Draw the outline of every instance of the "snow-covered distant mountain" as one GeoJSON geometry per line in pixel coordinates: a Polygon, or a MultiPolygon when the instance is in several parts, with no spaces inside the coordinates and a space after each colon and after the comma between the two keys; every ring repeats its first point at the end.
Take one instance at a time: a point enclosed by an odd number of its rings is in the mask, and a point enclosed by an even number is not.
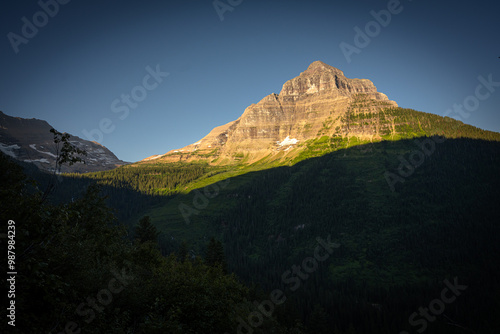
{"type": "MultiPolygon", "coordinates": [[[[41,169],[49,171],[54,170],[56,157],[56,147],[53,141],[53,134],[49,132],[53,127],[44,120],[34,119],[27,119],[9,116],[0,111],[0,151],[11,157],[24,162],[33,163],[41,169]]],[[[127,163],[118,159],[110,150],[98,143],[85,140],[75,136],[71,135],[69,140],[72,145],[87,152],[87,156],[83,157],[85,164],[81,163],[77,163],[72,166],[63,166],[62,172],[88,172],[109,170],[127,163]]]]}

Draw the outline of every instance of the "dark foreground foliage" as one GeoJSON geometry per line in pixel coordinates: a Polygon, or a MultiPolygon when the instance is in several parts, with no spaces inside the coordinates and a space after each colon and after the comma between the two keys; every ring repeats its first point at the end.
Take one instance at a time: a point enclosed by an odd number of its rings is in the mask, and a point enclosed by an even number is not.
{"type": "MultiPolygon", "coordinates": [[[[155,242],[144,240],[131,241],[124,227],[116,222],[111,210],[107,207],[96,186],[88,186],[83,197],[58,205],[43,203],[41,192],[27,180],[20,167],[4,155],[0,153],[0,166],[2,183],[0,212],[5,232],[8,219],[16,222],[16,269],[18,273],[16,284],[16,327],[7,326],[5,318],[2,322],[3,333],[186,333],[213,333],[236,332],[239,317],[247,315],[251,306],[249,290],[233,275],[226,275],[219,264],[208,265],[199,257],[179,260],[175,254],[166,257],[162,256],[155,242]]],[[[283,333],[287,330],[275,323],[273,327],[283,333]]],[[[3,238],[3,248],[6,252],[6,244],[3,238]]],[[[272,319],[265,322],[276,323],[272,319]]]]}

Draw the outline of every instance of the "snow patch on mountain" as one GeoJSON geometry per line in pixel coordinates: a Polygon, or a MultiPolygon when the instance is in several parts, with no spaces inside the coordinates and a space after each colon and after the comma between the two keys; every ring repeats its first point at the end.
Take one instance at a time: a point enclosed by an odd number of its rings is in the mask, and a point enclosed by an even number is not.
{"type": "Polygon", "coordinates": [[[35,159],[33,160],[25,159],[24,162],[32,163],[37,162],[46,163],[50,163],[47,159],[43,158],[41,159],[35,159]]]}
{"type": "Polygon", "coordinates": [[[0,151],[1,151],[5,154],[14,158],[17,158],[17,156],[15,152],[13,151],[16,149],[20,149],[20,146],[16,145],[18,144],[10,145],[6,145],[2,143],[0,143],[0,151]]]}
{"type": "Polygon", "coordinates": [[[293,145],[298,143],[298,140],[294,138],[290,139],[288,135],[282,142],[278,141],[277,142],[278,145],[282,147],[285,146],[293,145]]]}
{"type": "Polygon", "coordinates": [[[30,144],[29,147],[38,152],[41,153],[49,155],[55,158],[57,158],[57,156],[50,152],[41,151],[36,148],[36,144],[30,144]]]}

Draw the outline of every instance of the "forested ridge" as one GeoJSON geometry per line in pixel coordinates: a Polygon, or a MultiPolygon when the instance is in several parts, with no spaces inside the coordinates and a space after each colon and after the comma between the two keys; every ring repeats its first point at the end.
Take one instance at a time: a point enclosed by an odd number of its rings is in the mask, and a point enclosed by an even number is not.
{"type": "MultiPolygon", "coordinates": [[[[237,333],[242,318],[248,324],[250,314],[277,289],[283,292],[287,301],[274,307],[272,316],[250,330],[256,333],[397,333],[401,331],[435,333],[497,333],[500,329],[500,290],[497,285],[500,274],[498,266],[500,219],[499,134],[481,130],[447,118],[408,110],[404,115],[395,110],[393,116],[408,125],[377,142],[345,141],[340,137],[321,138],[304,144],[306,150],[284,166],[272,168],[274,162],[253,165],[213,166],[206,163],[176,164],[142,163],[98,173],[63,175],[49,201],[40,205],[36,189],[24,183],[21,171],[6,157],[2,157],[2,170],[6,170],[2,218],[8,214],[23,223],[30,236],[21,237],[21,244],[28,249],[24,271],[39,273],[26,279],[26,293],[20,299],[51,300],[43,317],[28,319],[33,328],[58,333],[64,321],[82,300],[104,288],[112,276],[111,271],[127,267],[138,275],[140,283],[130,283],[92,323],[85,326],[85,332],[138,333],[237,333]],[[436,316],[412,315],[441,297],[443,289],[454,283],[466,287],[436,316]],[[318,237],[338,245],[309,272],[303,271],[317,255],[318,237]],[[159,232],[159,238],[136,237],[156,234],[151,225],[159,232]],[[55,288],[41,288],[48,282],[55,288]],[[48,309],[58,308],[58,316],[48,309]]],[[[28,169],[43,190],[48,177],[28,169]]],[[[361,125],[359,113],[352,116],[350,127],[361,125]]],[[[38,304],[25,312],[33,315],[38,304]]]]}
{"type": "MultiPolygon", "coordinates": [[[[246,280],[259,282],[267,289],[283,286],[283,274],[292,264],[299,264],[313,253],[316,237],[330,235],[340,246],[292,295],[295,300],[296,311],[304,319],[310,319],[312,310],[319,304],[329,316],[324,332],[336,327],[343,331],[353,329],[357,332],[381,333],[409,329],[408,316],[440,295],[444,280],[456,277],[469,287],[460,301],[446,308],[446,314],[463,326],[480,333],[494,333],[500,328],[496,316],[500,312],[497,263],[500,246],[498,241],[500,210],[497,204],[500,197],[500,179],[498,175],[500,144],[458,138],[439,144],[434,153],[392,192],[384,176],[384,170],[396,171],[399,163],[398,154],[406,151],[406,159],[416,145],[410,141],[388,142],[373,146],[371,152],[353,149],[302,162],[292,167],[284,167],[262,172],[245,185],[227,193],[228,198],[238,193],[233,208],[217,215],[211,214],[194,218],[211,223],[226,245],[228,260],[237,274],[246,280]]],[[[428,332],[445,333],[462,333],[442,317],[429,327],[428,332]]]]}

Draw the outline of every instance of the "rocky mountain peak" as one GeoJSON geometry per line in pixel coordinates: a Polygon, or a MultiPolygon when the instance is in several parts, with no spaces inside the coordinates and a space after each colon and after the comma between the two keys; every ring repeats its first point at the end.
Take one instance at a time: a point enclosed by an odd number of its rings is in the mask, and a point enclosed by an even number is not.
{"type": "Polygon", "coordinates": [[[323,135],[332,136],[354,136],[374,138],[378,136],[378,129],[364,129],[354,133],[344,123],[352,112],[361,113],[377,112],[385,108],[397,107],[396,102],[389,100],[387,96],[379,92],[371,81],[366,79],[348,79],[341,70],[316,60],[300,75],[284,83],[280,94],[270,94],[257,103],[249,106],[237,120],[216,128],[199,141],[184,148],[148,158],[148,160],[162,160],[173,161],[198,160],[202,157],[225,163],[244,155],[249,162],[255,161],[265,156],[294,152],[293,148],[298,147],[306,141],[323,135]]]}
{"type": "MultiPolygon", "coordinates": [[[[286,82],[283,87],[279,95],[285,97],[296,98],[318,93],[323,94],[332,94],[336,96],[351,96],[355,94],[363,93],[378,94],[376,88],[370,80],[364,79],[347,79],[342,71],[321,61],[315,61],[309,66],[307,70],[303,72],[297,77],[286,82]]],[[[378,99],[385,99],[381,94],[378,99]]]]}
{"type": "Polygon", "coordinates": [[[311,73],[320,71],[325,72],[334,72],[334,73],[339,75],[344,76],[343,72],[340,70],[321,61],[316,61],[312,63],[311,63],[305,73],[311,73]]]}

